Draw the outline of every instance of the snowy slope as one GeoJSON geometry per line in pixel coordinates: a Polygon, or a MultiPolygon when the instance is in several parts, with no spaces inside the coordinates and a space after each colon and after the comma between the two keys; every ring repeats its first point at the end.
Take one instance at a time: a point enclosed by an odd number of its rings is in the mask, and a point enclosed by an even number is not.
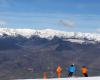
{"type": "Polygon", "coordinates": [[[17,80],[100,80],[100,77],[86,77],[88,78],[84,77],[86,78],[61,78],[57,79],[59,78],[46,79],[14,79],[17,80]]]}
{"type": "Polygon", "coordinates": [[[96,41],[100,42],[100,34],[92,33],[88,33],[74,32],[68,32],[60,31],[49,29],[40,30],[26,29],[16,29],[4,28],[0,28],[0,37],[4,36],[4,34],[9,35],[7,36],[12,36],[16,37],[16,36],[20,35],[27,38],[31,38],[30,37],[35,35],[41,37],[41,38],[45,38],[50,40],[54,38],[55,36],[61,38],[66,39],[70,38],[69,41],[76,42],[81,42],[81,43],[85,41],[83,40],[96,41]]]}

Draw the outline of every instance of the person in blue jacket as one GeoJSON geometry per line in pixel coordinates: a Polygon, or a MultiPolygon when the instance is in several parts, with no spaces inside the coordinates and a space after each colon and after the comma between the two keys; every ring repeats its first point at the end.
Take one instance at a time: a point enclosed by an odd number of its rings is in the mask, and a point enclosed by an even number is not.
{"type": "Polygon", "coordinates": [[[72,66],[71,64],[69,68],[68,69],[68,73],[69,71],[68,77],[72,77],[73,75],[74,72],[75,74],[75,67],[73,63],[72,66]]]}

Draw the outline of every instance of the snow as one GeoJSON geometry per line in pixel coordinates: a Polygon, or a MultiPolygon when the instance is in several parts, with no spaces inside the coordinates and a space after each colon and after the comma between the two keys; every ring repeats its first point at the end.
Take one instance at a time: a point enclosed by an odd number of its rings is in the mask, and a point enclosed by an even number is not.
{"type": "Polygon", "coordinates": [[[57,78],[45,79],[13,79],[16,80],[100,80],[100,77],[81,77],[79,78],[57,78]]]}
{"type": "Polygon", "coordinates": [[[79,43],[81,44],[85,42],[85,40],[81,40],[75,39],[63,39],[63,41],[67,41],[79,43]]]}
{"type": "Polygon", "coordinates": [[[95,44],[95,42],[93,41],[84,40],[78,39],[63,39],[63,41],[67,41],[75,43],[81,43],[79,44],[86,43],[90,43],[95,44]]]}
{"type": "Polygon", "coordinates": [[[67,32],[55,30],[49,29],[40,30],[28,29],[19,29],[5,28],[0,28],[0,37],[1,37],[5,34],[9,36],[14,36],[15,37],[19,35],[24,36],[22,37],[31,38],[29,37],[36,35],[34,36],[39,36],[41,38],[45,38],[51,40],[56,36],[57,37],[65,39],[63,40],[67,39],[72,42],[77,42],[81,43],[85,41],[85,39],[91,41],[95,41],[100,42],[100,34],[94,33],[89,33],[75,32],[67,32]]]}

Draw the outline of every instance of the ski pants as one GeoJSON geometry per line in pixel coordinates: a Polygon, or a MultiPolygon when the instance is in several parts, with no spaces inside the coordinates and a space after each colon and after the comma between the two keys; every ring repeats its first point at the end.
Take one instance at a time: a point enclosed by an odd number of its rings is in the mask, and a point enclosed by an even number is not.
{"type": "Polygon", "coordinates": [[[73,72],[69,72],[68,77],[72,77],[73,76],[73,72]]]}
{"type": "Polygon", "coordinates": [[[88,77],[87,73],[83,73],[84,77],[88,77]]]}
{"type": "Polygon", "coordinates": [[[59,73],[61,72],[57,73],[59,79],[61,77],[61,73],[59,73]]]}

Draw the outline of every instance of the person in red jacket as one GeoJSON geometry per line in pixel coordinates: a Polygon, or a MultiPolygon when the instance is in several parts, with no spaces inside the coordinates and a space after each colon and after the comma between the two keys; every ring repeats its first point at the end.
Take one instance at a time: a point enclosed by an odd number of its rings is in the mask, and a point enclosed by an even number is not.
{"type": "Polygon", "coordinates": [[[62,77],[61,76],[62,68],[59,66],[61,65],[59,65],[56,70],[58,78],[62,77]]]}
{"type": "Polygon", "coordinates": [[[44,72],[43,74],[43,78],[46,79],[47,77],[47,72],[44,72]]]}

